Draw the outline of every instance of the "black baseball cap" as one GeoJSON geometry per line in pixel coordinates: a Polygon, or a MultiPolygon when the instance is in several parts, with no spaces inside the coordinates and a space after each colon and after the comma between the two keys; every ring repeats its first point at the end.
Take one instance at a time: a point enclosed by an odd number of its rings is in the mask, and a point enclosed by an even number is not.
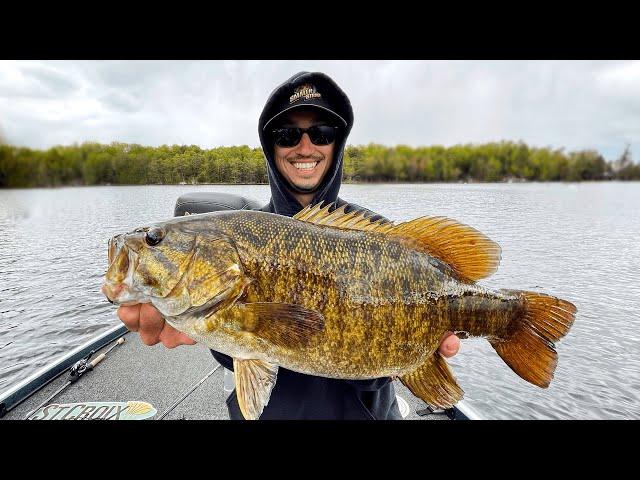
{"type": "Polygon", "coordinates": [[[270,95],[268,103],[262,113],[260,121],[263,131],[274,125],[273,121],[284,113],[301,108],[317,108],[327,113],[336,120],[337,126],[346,127],[352,122],[353,116],[350,103],[346,95],[334,81],[325,74],[318,72],[301,72],[279,87],[270,95]]]}

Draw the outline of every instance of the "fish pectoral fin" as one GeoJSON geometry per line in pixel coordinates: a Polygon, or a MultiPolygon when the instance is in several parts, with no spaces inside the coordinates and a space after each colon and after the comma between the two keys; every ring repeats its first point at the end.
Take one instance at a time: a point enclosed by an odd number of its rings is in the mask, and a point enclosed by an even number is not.
{"type": "Polygon", "coordinates": [[[321,313],[296,304],[263,302],[255,302],[256,303],[237,304],[232,307],[234,320],[241,331],[248,332],[266,340],[274,345],[289,348],[294,348],[306,345],[313,336],[324,329],[324,318],[321,313]]]}
{"type": "Polygon", "coordinates": [[[428,404],[435,407],[444,409],[453,407],[463,396],[463,391],[458,385],[446,361],[437,351],[429,360],[424,363],[415,371],[399,377],[402,383],[416,396],[428,404]]]}
{"type": "Polygon", "coordinates": [[[278,366],[259,360],[240,360],[234,357],[234,372],[236,387],[237,398],[243,416],[248,420],[255,420],[259,418],[263,411],[264,407],[268,404],[272,390],[275,385],[277,378],[278,366]]]}

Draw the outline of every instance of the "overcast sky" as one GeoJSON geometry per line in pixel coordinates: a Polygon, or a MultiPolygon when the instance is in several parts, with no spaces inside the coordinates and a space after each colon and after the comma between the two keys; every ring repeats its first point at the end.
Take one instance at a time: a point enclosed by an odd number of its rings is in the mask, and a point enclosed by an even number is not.
{"type": "Polygon", "coordinates": [[[450,145],[506,140],[522,140],[532,146],[564,147],[567,151],[597,148],[609,161],[618,157],[629,142],[635,162],[640,158],[640,61],[244,61],[0,61],[0,136],[11,144],[39,148],[92,141],[107,143],[116,141],[154,146],[165,144],[194,144],[206,148],[236,145],[259,146],[257,120],[268,95],[280,83],[300,70],[327,72],[345,91],[354,106],[355,123],[348,143],[356,145],[373,142],[388,145],[450,145]]]}

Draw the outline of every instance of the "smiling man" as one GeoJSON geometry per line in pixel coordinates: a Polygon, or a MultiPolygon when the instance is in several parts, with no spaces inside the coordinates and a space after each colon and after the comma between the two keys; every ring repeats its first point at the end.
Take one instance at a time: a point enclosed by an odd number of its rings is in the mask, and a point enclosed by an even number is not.
{"type": "Polygon", "coordinates": [[[274,154],[276,167],[290,186],[302,204],[308,204],[313,197],[313,193],[331,166],[334,150],[334,141],[338,127],[331,125],[321,111],[305,110],[298,110],[290,113],[285,116],[281,125],[272,132],[275,137],[274,154]]]}
{"type": "MultiPolygon", "coordinates": [[[[322,202],[336,202],[339,206],[348,203],[338,197],[342,176],[344,148],[353,123],[353,111],[348,97],[332,79],[323,73],[300,72],[277,87],[269,96],[258,123],[260,140],[266,157],[271,193],[270,202],[261,210],[291,217],[307,205],[322,202]]],[[[353,381],[311,376],[280,368],[270,399],[260,418],[265,419],[401,419],[392,379],[387,377],[378,379],[353,381]]],[[[118,313],[121,319],[130,330],[139,331],[144,344],[152,345],[161,342],[169,348],[184,344],[194,344],[193,340],[169,326],[152,306],[146,304],[119,308],[118,313]]],[[[446,358],[455,355],[459,347],[459,340],[454,334],[447,334],[442,340],[439,350],[446,358]]],[[[234,390],[227,400],[230,419],[243,419],[234,390]]],[[[233,359],[223,354],[212,351],[215,358],[227,369],[233,370],[233,359]]],[[[363,208],[351,203],[354,208],[363,208]]]]}

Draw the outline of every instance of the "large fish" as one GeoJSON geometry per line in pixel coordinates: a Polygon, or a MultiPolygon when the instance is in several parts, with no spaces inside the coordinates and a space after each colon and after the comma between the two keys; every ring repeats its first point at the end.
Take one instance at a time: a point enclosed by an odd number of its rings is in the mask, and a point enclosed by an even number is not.
{"type": "Polygon", "coordinates": [[[212,349],[233,356],[238,400],[245,419],[259,418],[274,386],[279,366],[305,374],[344,379],[398,378],[415,395],[434,407],[449,408],[464,396],[443,357],[437,352],[441,337],[447,330],[485,337],[511,369],[528,382],[546,389],[558,364],[554,343],[569,332],[577,309],[572,303],[540,293],[510,290],[490,291],[474,283],[496,271],[500,258],[500,247],[475,229],[444,217],[424,217],[398,224],[382,220],[374,221],[362,211],[318,205],[307,207],[292,218],[256,211],[217,212],[180,217],[113,237],[109,243],[109,266],[102,290],[111,302],[122,305],[151,302],[172,326],[212,349]]]}

